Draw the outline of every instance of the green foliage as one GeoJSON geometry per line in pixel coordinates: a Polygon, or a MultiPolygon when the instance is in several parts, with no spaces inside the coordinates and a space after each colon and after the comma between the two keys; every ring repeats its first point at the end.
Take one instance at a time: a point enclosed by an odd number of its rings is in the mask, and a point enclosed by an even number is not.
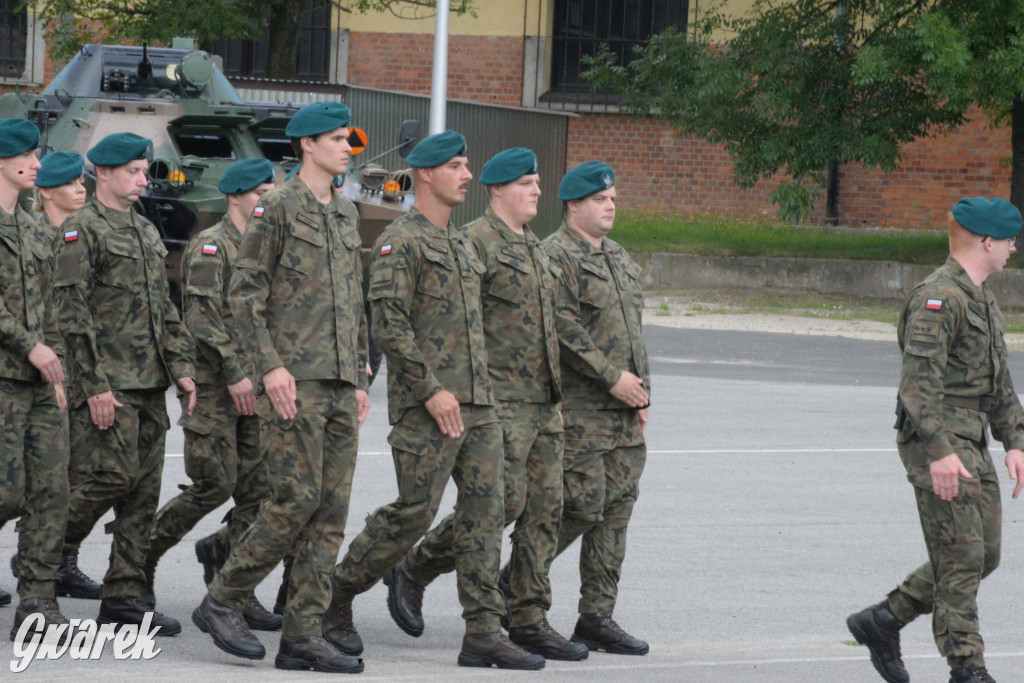
{"type": "MultiPolygon", "coordinates": [[[[85,43],[98,42],[168,44],[174,36],[192,37],[200,47],[208,48],[220,38],[259,39],[271,16],[277,21],[283,15],[295,15],[301,11],[303,5],[295,0],[272,0],[258,3],[250,0],[64,0],[24,0],[24,6],[34,6],[47,26],[46,38],[50,55],[57,60],[70,59],[85,43]]],[[[344,12],[388,11],[402,18],[420,18],[433,12],[436,0],[330,0],[335,9],[344,12]]],[[[473,0],[452,0],[451,12],[455,14],[474,14],[473,0]]],[[[297,15],[290,23],[299,24],[297,15]]]]}
{"type": "Polygon", "coordinates": [[[972,103],[977,103],[998,120],[1005,121],[1024,81],[1024,3],[1004,0],[756,0],[748,16],[728,16],[720,5],[705,13],[686,36],[670,30],[656,37],[627,65],[618,65],[606,49],[591,61],[587,76],[597,88],[610,88],[622,96],[625,110],[637,116],[653,115],[666,119],[681,132],[723,145],[734,161],[734,180],[743,188],[780,173],[790,180],[772,194],[784,217],[807,216],[822,191],[833,163],[854,163],[889,171],[900,162],[900,147],[918,137],[945,133],[963,122],[972,103]],[[723,43],[709,44],[711,34],[730,36],[723,43]]]}
{"type": "Polygon", "coordinates": [[[715,255],[796,257],[801,258],[839,258],[861,260],[882,260],[913,263],[942,264],[948,254],[948,239],[945,231],[823,229],[800,226],[773,220],[751,221],[715,216],[666,217],[661,215],[632,212],[619,212],[614,229],[610,236],[628,250],[635,252],[678,252],[715,255]]]}

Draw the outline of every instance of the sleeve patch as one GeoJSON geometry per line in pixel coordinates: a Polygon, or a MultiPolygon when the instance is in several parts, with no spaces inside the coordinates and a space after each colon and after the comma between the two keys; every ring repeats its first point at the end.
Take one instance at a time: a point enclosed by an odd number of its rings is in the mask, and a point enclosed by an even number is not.
{"type": "Polygon", "coordinates": [[[202,248],[202,253],[205,255],[216,255],[218,251],[218,246],[211,244],[204,244],[202,248]]]}
{"type": "Polygon", "coordinates": [[[927,310],[940,311],[942,308],[943,303],[942,300],[936,299],[927,299],[925,307],[927,310]]]}
{"type": "Polygon", "coordinates": [[[255,217],[259,218],[263,216],[265,212],[265,207],[261,206],[254,207],[252,215],[255,217]]]}
{"type": "Polygon", "coordinates": [[[384,256],[389,255],[392,251],[392,244],[388,244],[381,247],[380,251],[380,255],[384,256]]]}

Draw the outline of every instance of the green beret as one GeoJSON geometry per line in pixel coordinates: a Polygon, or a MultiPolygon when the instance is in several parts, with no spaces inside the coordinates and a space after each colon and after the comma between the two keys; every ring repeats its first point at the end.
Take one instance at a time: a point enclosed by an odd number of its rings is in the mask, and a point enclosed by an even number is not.
{"type": "Polygon", "coordinates": [[[347,126],[351,119],[351,112],[348,106],[338,102],[326,101],[307,105],[294,114],[286,126],[286,135],[291,138],[299,138],[317,135],[347,126]]]}
{"type": "Polygon", "coordinates": [[[49,188],[62,186],[82,176],[84,168],[84,159],[80,154],[73,152],[59,151],[48,154],[41,159],[41,166],[36,175],[35,186],[42,188],[49,188]]]}
{"type": "Polygon", "coordinates": [[[511,182],[525,175],[538,173],[538,164],[536,155],[532,150],[520,147],[515,147],[498,153],[484,164],[480,177],[481,184],[489,186],[511,182]]]}
{"type": "Polygon", "coordinates": [[[272,162],[264,158],[253,158],[238,161],[228,167],[218,184],[218,190],[226,195],[247,193],[262,184],[274,182],[275,168],[272,162]]]}
{"type": "Polygon", "coordinates": [[[614,171],[610,166],[602,162],[594,161],[588,161],[580,164],[568,171],[561,181],[558,192],[558,198],[563,201],[577,200],[608,189],[614,186],[614,171]]]}
{"type": "Polygon", "coordinates": [[[87,157],[96,167],[117,167],[146,157],[147,149],[152,145],[151,140],[129,132],[109,134],[87,152],[87,157]]]}
{"type": "MultiPolygon", "coordinates": [[[[342,174],[333,176],[332,183],[333,187],[338,188],[343,186],[346,174],[342,174]]],[[[285,176],[285,181],[291,180],[301,169],[301,163],[291,169],[285,176]]]]}
{"type": "Polygon", "coordinates": [[[406,163],[413,168],[432,168],[446,163],[456,156],[466,156],[467,152],[466,140],[459,132],[448,130],[444,132],[429,136],[418,143],[406,157],[406,163]]]}
{"type": "Polygon", "coordinates": [[[9,118],[0,120],[0,158],[14,157],[37,148],[39,143],[39,130],[35,125],[26,119],[20,118],[9,118]]]}
{"type": "Polygon", "coordinates": [[[1000,239],[1012,238],[1020,233],[1022,225],[1022,219],[1020,211],[1011,203],[1001,198],[988,199],[983,197],[963,198],[953,206],[952,212],[956,221],[967,230],[975,234],[1000,239]]]}

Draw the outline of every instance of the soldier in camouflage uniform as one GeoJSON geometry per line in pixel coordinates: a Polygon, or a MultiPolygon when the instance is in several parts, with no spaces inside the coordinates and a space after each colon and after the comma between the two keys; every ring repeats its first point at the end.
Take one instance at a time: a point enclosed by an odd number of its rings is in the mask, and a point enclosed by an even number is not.
{"type": "Polygon", "coordinates": [[[160,635],[174,635],[181,630],[178,621],[154,611],[139,596],[145,582],[144,566],[150,532],[159,499],[166,432],[169,427],[165,390],[175,380],[183,398],[183,412],[191,414],[195,401],[194,343],[170,299],[164,261],[167,252],[154,225],[131,208],[148,183],[146,153],[151,141],[130,133],[114,133],[102,139],[86,155],[96,167],[97,183],[94,199],[64,222],[54,243],[59,324],[67,350],[71,413],[71,449],[81,461],[82,479],[72,487],[64,554],[75,553],[101,517],[113,507],[116,519],[105,528],[114,535],[110,563],[103,584],[98,623],[140,624],[149,611],[160,635]]]}
{"type": "Polygon", "coordinates": [[[589,161],[570,170],[559,185],[559,197],[564,203],[564,222],[543,244],[559,272],[559,290],[556,306],[556,325],[560,348],[565,444],[563,467],[563,511],[556,553],[560,553],[578,537],[582,537],[580,560],[581,590],[580,615],[571,640],[608,653],[639,655],[648,653],[648,643],[627,634],[612,618],[626,545],[626,530],[639,490],[639,480],[647,457],[643,432],[648,418],[650,377],[646,350],[642,335],[643,294],[639,281],[640,268],[622,247],[606,237],[615,220],[614,170],[602,162],[589,161]]]}
{"type": "Polygon", "coordinates": [[[70,214],[83,207],[86,199],[86,191],[83,180],[84,160],[79,154],[72,152],[50,152],[41,161],[41,167],[36,178],[36,201],[34,207],[39,221],[51,243],[58,236],[58,229],[70,214]]]}
{"type": "Polygon", "coordinates": [[[946,263],[911,291],[898,322],[898,338],[903,357],[896,421],[898,449],[915,495],[928,552],[928,561],[914,571],[880,603],[850,616],[846,624],[859,642],[868,646],[875,669],[890,683],[910,680],[900,656],[899,629],[919,615],[931,613],[935,644],[951,666],[951,683],[982,683],[994,681],[985,668],[976,601],[980,581],[994,570],[999,563],[1002,516],[997,472],[987,447],[986,424],[1006,449],[1005,465],[1016,484],[1012,497],[1017,498],[1024,486],[1024,411],[1013,387],[1007,365],[1006,324],[985,279],[1000,272],[1015,249],[1015,239],[1021,229],[1021,213],[1007,201],[978,197],[960,200],[948,217],[951,254],[946,263]]]}
{"type": "MultiPolygon", "coordinates": [[[[228,168],[217,187],[225,194],[228,210],[218,223],[193,237],[186,247],[181,266],[183,286],[183,317],[197,344],[196,372],[197,392],[196,409],[191,416],[183,416],[185,469],[193,483],[158,510],[151,534],[146,573],[150,593],[157,561],[203,518],[233,496],[236,505],[228,514],[228,547],[236,543],[255,518],[259,505],[271,495],[259,445],[259,423],[254,411],[251,356],[229,308],[228,297],[232,267],[250,215],[262,196],[274,187],[274,165],[267,159],[240,160],[228,168]]],[[[282,617],[269,613],[251,593],[242,612],[251,629],[274,630],[281,628],[282,617]]]]}
{"type": "Polygon", "coordinates": [[[449,477],[456,481],[458,495],[453,521],[452,543],[455,551],[458,591],[466,627],[459,665],[528,669],[542,668],[544,660],[513,645],[498,630],[503,598],[497,585],[503,513],[501,439],[488,373],[480,299],[480,281],[486,269],[476,256],[468,238],[449,223],[452,208],[463,202],[472,176],[467,165],[465,138],[452,130],[423,139],[407,157],[416,182],[414,207],[383,231],[374,247],[369,295],[372,308],[373,334],[387,356],[390,435],[399,493],[398,500],[373,512],[333,574],[334,598],[324,621],[325,634],[342,647],[363,647],[352,622],[352,600],[385,576],[431,525],[449,477]]]}
{"type": "MultiPolygon", "coordinates": [[[[67,450],[63,446],[61,414],[67,406],[63,386],[62,350],[53,300],[49,242],[36,221],[17,205],[19,193],[32,187],[39,165],[34,152],[39,142],[39,130],[25,119],[0,119],[0,526],[21,515],[17,525],[18,537],[19,602],[10,636],[13,641],[21,624],[31,614],[42,614],[44,625],[69,623],[59,610],[55,597],[56,572],[58,568],[69,494],[67,478],[67,450]]],[[[7,593],[3,605],[12,599],[7,593]]]]}
{"type": "MultiPolygon", "coordinates": [[[[578,660],[586,658],[589,650],[581,644],[571,643],[549,626],[545,616],[552,603],[548,570],[554,556],[561,513],[563,430],[559,413],[561,394],[558,365],[558,344],[554,323],[554,280],[545,251],[526,223],[536,216],[540,188],[536,154],[529,149],[515,148],[500,152],[483,166],[480,181],[490,192],[490,205],[483,216],[462,228],[486,268],[482,283],[482,312],[489,373],[504,440],[504,468],[505,526],[515,522],[510,575],[504,578],[511,617],[510,640],[549,659],[578,660]]],[[[441,573],[455,570],[454,515],[447,516],[384,578],[389,588],[388,604],[396,623],[414,637],[423,631],[421,609],[423,588],[441,573]]]]}
{"type": "Polygon", "coordinates": [[[256,585],[289,553],[293,554],[280,646],[274,665],[284,669],[310,669],[328,672],[359,672],[364,666],[359,658],[339,651],[323,637],[321,620],[331,598],[330,573],[342,542],[358,446],[358,430],[369,409],[366,372],[368,333],[362,298],[362,276],[357,208],[331,188],[332,177],[347,170],[350,109],[338,102],[322,102],[306,106],[292,117],[285,129],[304,166],[298,175],[267,193],[254,208],[237,254],[230,292],[231,307],[243,338],[251,340],[256,376],[262,379],[254,406],[261,425],[260,438],[272,493],[209,586],[209,593],[193,613],[193,621],[225,651],[244,658],[262,659],[266,651],[241,619],[241,612],[256,585]]]}

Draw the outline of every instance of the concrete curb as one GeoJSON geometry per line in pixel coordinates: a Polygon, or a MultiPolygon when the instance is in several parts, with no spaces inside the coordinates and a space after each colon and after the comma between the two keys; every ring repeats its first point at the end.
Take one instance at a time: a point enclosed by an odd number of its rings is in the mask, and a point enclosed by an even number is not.
{"type": "MultiPolygon", "coordinates": [[[[836,259],[803,259],[780,257],[746,257],[710,256],[676,253],[645,253],[632,255],[642,267],[642,285],[649,290],[698,289],[707,288],[761,289],[791,292],[812,291],[823,294],[879,299],[904,299],[916,284],[926,277],[936,266],[879,261],[863,261],[836,259]]],[[[1008,269],[1001,273],[987,281],[1004,310],[1024,310],[1024,270],[1008,269]]]]}

